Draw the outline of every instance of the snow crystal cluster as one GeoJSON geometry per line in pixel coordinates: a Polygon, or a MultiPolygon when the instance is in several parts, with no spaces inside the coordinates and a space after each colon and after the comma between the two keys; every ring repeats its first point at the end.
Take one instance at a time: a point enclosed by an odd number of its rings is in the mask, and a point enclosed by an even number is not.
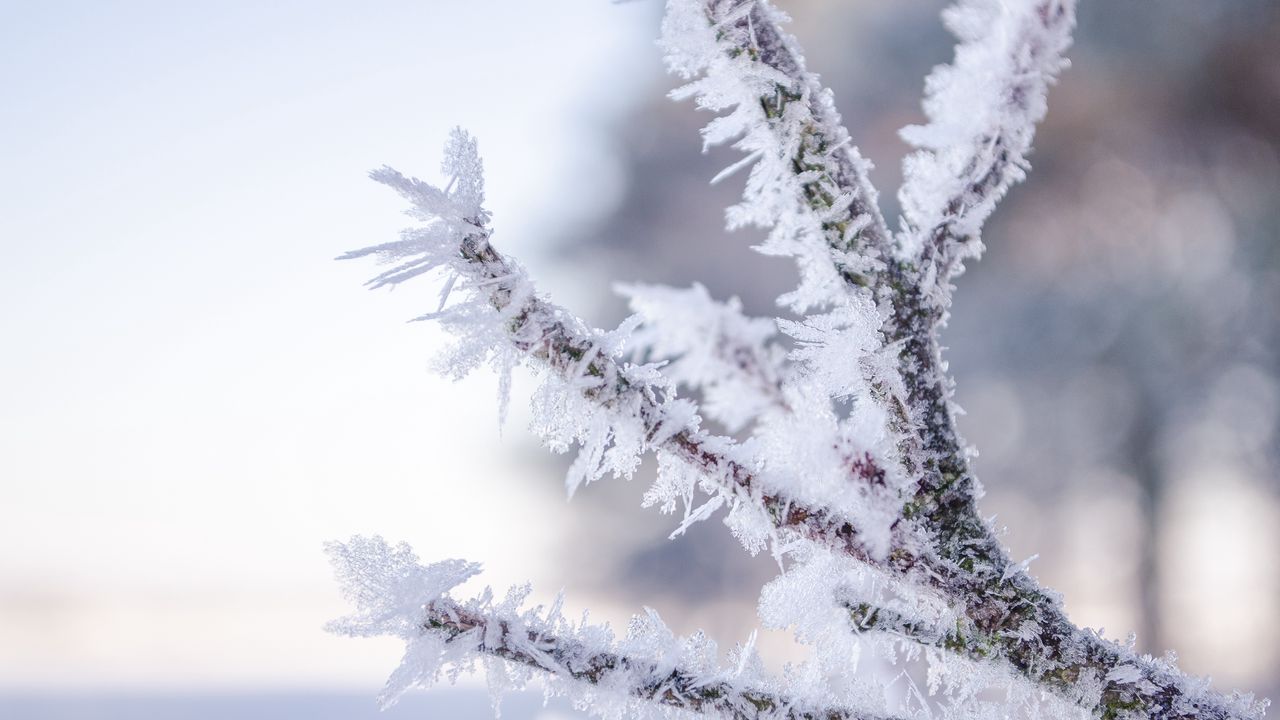
{"type": "Polygon", "coordinates": [[[953,64],[938,66],[927,79],[924,106],[929,123],[902,129],[902,138],[920,150],[904,159],[904,181],[899,196],[903,212],[902,253],[917,258],[933,234],[942,231],[962,256],[976,256],[983,250],[978,237],[983,223],[1010,186],[1024,178],[1035,126],[1046,114],[1048,87],[1067,64],[1064,54],[1071,44],[1075,4],[1070,0],[1039,0],[1035,2],[1004,2],[1000,0],[969,0],[948,9],[943,16],[948,27],[959,39],[953,64]]]}
{"type": "Polygon", "coordinates": [[[675,637],[652,609],[637,617],[624,635],[562,615],[562,598],[548,608],[526,606],[528,587],[457,600],[451,593],[480,569],[459,559],[423,566],[408,548],[362,537],[328,547],[336,572],[357,612],[331,625],[339,634],[397,636],[406,642],[405,657],[383,692],[387,704],[406,691],[482,667],[496,694],[537,681],[600,717],[824,718],[962,717],[1257,718],[1266,706],[1244,696],[1225,697],[1163,663],[1070,624],[1057,597],[1011,560],[976,509],[978,485],[968,470],[968,449],[959,441],[936,333],[949,301],[949,277],[980,250],[979,229],[1009,185],[1023,177],[1034,131],[1073,30],[1074,0],[962,0],[944,16],[960,41],[953,64],[936,69],[927,82],[926,125],[903,130],[918,151],[906,160],[901,232],[887,230],[864,162],[840,122],[831,94],[805,66],[798,44],[780,28],[787,18],[766,0],[668,0],[662,40],[670,69],[687,83],[672,94],[718,114],[702,133],[707,145],[730,142],[745,155],[712,182],[749,167],[742,201],[726,213],[729,229],[749,224],[769,229],[761,253],[792,257],[799,271],[799,287],[778,299],[789,318],[747,318],[737,300],[716,301],[704,287],[618,286],[635,313],[613,332],[593,329],[537,292],[525,269],[493,247],[476,140],[457,129],[446,146],[441,185],[382,168],[371,176],[404,196],[415,224],[393,242],[353,251],[342,258],[374,257],[391,266],[368,282],[378,288],[429,275],[441,284],[436,310],[417,318],[441,323],[457,340],[440,360],[442,371],[457,378],[486,363],[498,371],[504,415],[513,367],[523,363],[542,377],[533,399],[533,429],[553,452],[578,451],[565,480],[570,493],[604,476],[628,478],[652,454],[658,474],[643,503],[680,516],[672,536],[718,514],[751,554],[769,550],[783,572],[762,590],[759,608],[763,626],[791,631],[811,655],[777,675],[765,671],[751,639],[724,658],[706,636],[675,637]],[[887,680],[858,670],[867,655],[895,671],[887,680]],[[920,684],[909,662],[923,663],[928,673],[920,684]]]}
{"type": "Polygon", "coordinates": [[[663,359],[663,374],[680,387],[701,394],[701,410],[709,418],[722,424],[729,433],[737,432],[768,412],[786,409],[783,393],[783,348],[777,341],[778,328],[772,319],[745,317],[737,297],[722,303],[713,299],[700,283],[686,289],[637,284],[616,286],[616,291],[627,299],[638,325],[626,343],[632,355],[641,359],[663,359]]]}

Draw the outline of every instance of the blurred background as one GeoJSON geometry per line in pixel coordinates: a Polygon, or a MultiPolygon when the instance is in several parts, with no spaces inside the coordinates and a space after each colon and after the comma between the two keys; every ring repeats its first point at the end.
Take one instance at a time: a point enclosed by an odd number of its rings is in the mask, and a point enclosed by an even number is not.
{"type": "MultiPolygon", "coordinates": [[[[753,630],[756,593],[777,571],[768,558],[750,559],[714,521],[668,542],[672,519],[637,507],[648,477],[591,485],[566,504],[561,476],[568,460],[547,455],[525,428],[521,376],[507,426],[498,429],[494,378],[483,373],[453,384],[429,372],[430,359],[445,340],[433,327],[403,324],[435,300],[429,285],[371,294],[359,287],[373,268],[330,262],[340,252],[390,238],[405,223],[399,199],[364,178],[381,163],[433,179],[447,129],[459,123],[479,136],[500,247],[525,261],[545,291],[600,326],[623,318],[611,281],[703,282],[716,297],[740,296],[751,314],[775,315],[772,298],[795,283],[790,264],[749,252],[758,235],[722,232],[722,213],[741,185],[706,181],[736,157],[724,148],[702,155],[697,130],[710,116],[668,101],[657,38],[659,2],[443,0],[354,6],[336,3],[9,3],[0,5],[0,203],[0,338],[0,716],[18,718],[374,717],[373,697],[400,655],[396,642],[333,638],[320,627],[344,611],[320,549],[323,541],[366,532],[410,542],[425,560],[459,556],[486,563],[485,584],[533,582],[539,599],[565,588],[571,606],[618,624],[647,604],[682,633],[704,626],[727,647],[753,630]]],[[[1280,519],[1277,426],[1280,404],[1280,5],[1262,0],[1210,3],[1083,2],[1076,46],[1037,137],[1030,180],[1012,191],[986,228],[987,256],[960,279],[946,343],[986,499],[1016,558],[1039,554],[1031,570],[1062,594],[1073,619],[1158,655],[1175,648],[1185,670],[1214,677],[1215,686],[1280,695],[1280,519]]],[[[874,171],[887,216],[895,218],[902,126],[919,121],[922,77],[952,52],[933,0],[785,0],[812,68],[821,72],[874,171]]],[[[466,682],[458,689],[410,697],[386,717],[490,717],[488,694],[466,682]]],[[[570,718],[567,707],[518,696],[503,707],[506,718],[570,718]]],[[[780,657],[795,651],[775,632],[763,644],[780,657]]]]}

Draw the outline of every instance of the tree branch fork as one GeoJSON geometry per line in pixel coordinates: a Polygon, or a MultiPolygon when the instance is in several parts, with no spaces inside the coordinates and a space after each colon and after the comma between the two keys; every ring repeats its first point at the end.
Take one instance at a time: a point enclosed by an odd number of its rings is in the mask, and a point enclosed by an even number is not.
{"type": "MultiPolygon", "coordinates": [[[[435,267],[444,269],[473,300],[443,319],[465,324],[488,313],[493,328],[482,339],[510,362],[530,361],[607,418],[608,436],[584,473],[599,475],[624,439],[682,469],[709,499],[707,507],[742,508],[765,519],[775,554],[797,545],[848,558],[955,609],[955,622],[944,627],[857,595],[829,598],[845,615],[846,633],[874,632],[1004,669],[1010,675],[1107,720],[1132,717],[1210,720],[1260,718],[1266,704],[1213,693],[1163,661],[1142,657],[1069,622],[1059,599],[1011,561],[992,528],[978,513],[979,487],[957,428],[937,333],[946,320],[952,277],[980,247],[977,230],[1008,187],[1022,177],[1043,92],[1062,63],[1074,21],[1074,0],[1026,0],[996,50],[1008,55],[995,95],[1005,103],[971,141],[943,147],[924,145],[916,162],[956,171],[951,195],[942,194],[937,212],[920,209],[896,235],[884,223],[862,160],[841,123],[829,93],[806,68],[795,41],[781,28],[782,15],[764,0],[671,0],[668,23],[675,24],[700,16],[717,52],[684,61],[678,72],[703,75],[688,91],[713,110],[732,108],[743,151],[759,155],[744,203],[777,203],[777,197],[752,197],[754,186],[789,187],[798,229],[785,239],[799,260],[825,256],[829,281],[807,296],[823,309],[861,303],[878,309],[880,347],[855,364],[892,437],[890,448],[852,453],[844,465],[850,496],[897,507],[884,545],[857,507],[835,505],[774,468],[748,445],[702,428],[699,408],[681,396],[660,366],[624,360],[609,338],[534,292],[524,270],[493,247],[481,192],[470,185],[443,190],[384,171],[375,177],[405,195],[428,224],[424,233],[343,256],[378,255],[402,263],[372,284],[393,284],[435,267]]],[[[626,677],[626,694],[659,706],[718,717],[847,720],[880,717],[836,704],[794,701],[775,689],[708,681],[701,671],[647,661],[607,646],[600,647],[442,596],[422,599],[418,630],[495,658],[580,684],[601,685],[611,676],[626,677]]],[[[787,400],[788,367],[767,365],[768,354],[725,338],[716,346],[768,399],[765,419],[794,417],[802,410],[787,400]]],[[[958,50],[952,74],[969,73],[966,57],[990,50],[994,41],[972,38],[958,50]]],[[[628,474],[626,461],[614,461],[613,474],[628,474]]],[[[953,122],[940,110],[931,119],[935,125],[953,122]]],[[[466,153],[453,172],[466,176],[466,153]]]]}

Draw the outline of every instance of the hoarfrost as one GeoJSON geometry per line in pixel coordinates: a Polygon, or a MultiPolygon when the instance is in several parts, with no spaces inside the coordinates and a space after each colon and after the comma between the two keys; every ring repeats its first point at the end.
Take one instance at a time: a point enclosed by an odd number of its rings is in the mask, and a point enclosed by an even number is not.
{"type": "Polygon", "coordinates": [[[577,706],[603,718],[690,718],[689,711],[714,709],[731,716],[745,708],[774,709],[760,717],[807,717],[831,704],[829,694],[767,673],[755,651],[755,633],[722,660],[716,644],[703,633],[677,637],[651,608],[633,617],[623,638],[617,639],[609,626],[570,621],[563,614],[564,597],[560,595],[551,606],[527,607],[530,586],[512,587],[499,602],[488,588],[470,600],[455,600],[448,591],[478,572],[478,565],[456,560],[422,566],[406,545],[391,547],[382,538],[356,538],[345,544],[333,542],[327,547],[345,595],[357,604],[357,614],[330,624],[330,631],[363,636],[389,635],[403,639],[407,645],[400,665],[389,677],[382,699],[385,708],[410,688],[431,686],[483,666],[497,708],[502,696],[539,680],[548,696],[567,696],[577,706]]]}
{"type": "Polygon", "coordinates": [[[722,303],[713,300],[701,284],[696,283],[688,289],[638,284],[614,286],[617,292],[628,299],[631,309],[642,323],[630,338],[631,352],[639,359],[648,362],[664,361],[663,374],[682,387],[702,393],[701,409],[709,417],[720,422],[731,432],[736,432],[764,413],[782,408],[783,350],[775,343],[776,325],[772,319],[745,317],[737,297],[722,303]]]}
{"type": "Polygon", "coordinates": [[[1234,720],[1261,718],[1266,705],[1243,693],[1224,697],[1165,661],[1141,656],[1067,620],[1059,596],[1035,583],[1024,563],[1013,563],[975,507],[981,491],[954,428],[949,383],[935,333],[946,318],[952,279],[981,248],[980,227],[1010,185],[1021,179],[1048,87],[1062,68],[1074,21],[1074,0],[960,0],[944,17],[959,42],[953,64],[935,69],[927,81],[926,124],[902,132],[917,149],[904,163],[903,229],[894,237],[886,229],[863,161],[840,122],[831,94],[807,71],[796,41],[780,29],[787,17],[765,0],[668,0],[662,40],[669,68],[687,82],[671,95],[718,114],[702,131],[705,146],[730,143],[744,155],[711,182],[748,168],[742,200],[726,211],[726,226],[756,225],[769,231],[758,251],[792,257],[801,275],[796,289],[778,299],[799,317],[772,320],[744,316],[739,300],[715,301],[703,287],[619,286],[635,314],[611,332],[594,329],[539,294],[521,266],[492,247],[482,168],[475,138],[456,129],[445,146],[442,187],[382,167],[370,176],[406,197],[416,224],[391,242],[354,251],[342,258],[373,257],[390,266],[368,282],[375,289],[430,274],[442,282],[435,310],[415,319],[439,322],[456,340],[437,363],[452,378],[487,364],[499,373],[500,416],[505,415],[512,369],[522,362],[541,375],[531,427],[555,453],[579,448],[565,479],[569,494],[602,476],[632,477],[646,453],[655,454],[659,473],[642,502],[678,517],[673,537],[717,513],[751,554],[770,549],[782,573],[762,590],[758,610],[764,626],[791,630],[810,655],[775,677],[763,669],[753,635],[723,662],[714,642],[701,633],[678,638],[652,609],[636,617],[621,640],[608,627],[566,620],[561,597],[549,608],[527,606],[528,586],[457,601],[449,593],[480,569],[459,559],[421,566],[407,546],[360,538],[328,548],[354,613],[329,625],[334,632],[360,636],[387,634],[406,640],[405,656],[382,694],[389,704],[405,690],[483,667],[495,699],[540,677],[549,690],[604,718],[692,717],[850,720],[889,717],[962,718],[1132,716],[1234,720]],[[890,683],[895,700],[857,668],[866,656],[894,664],[923,659],[928,669],[924,688],[904,669],[890,683]],[[704,416],[736,436],[714,435],[703,427],[704,416]]]}
{"type": "Polygon", "coordinates": [[[750,164],[742,201],[725,212],[729,229],[755,225],[770,231],[758,250],[764,254],[793,257],[800,272],[799,287],[779,298],[779,304],[801,312],[839,302],[847,292],[840,268],[852,264],[860,272],[875,266],[875,260],[831,245],[827,233],[846,234],[837,245],[851,245],[872,222],[883,224],[872,198],[838,187],[838,178],[850,171],[859,177],[859,188],[868,196],[865,174],[870,165],[857,154],[839,120],[830,95],[803,66],[803,60],[791,39],[779,32],[767,38],[760,33],[789,19],[767,2],[707,3],[696,0],[669,0],[661,37],[669,70],[690,82],[670,94],[675,100],[693,98],[699,108],[720,113],[703,131],[704,148],[729,142],[746,156],[715,178],[714,183],[750,164]],[[800,162],[813,169],[798,174],[794,168],[800,162]],[[776,66],[763,60],[766,55],[776,56],[776,66]]]}
{"type": "Polygon", "coordinates": [[[916,258],[923,253],[923,244],[940,229],[946,237],[947,254],[962,257],[979,255],[982,247],[978,238],[982,225],[1010,186],[1024,178],[1035,125],[1045,116],[1047,90],[1067,63],[1063,56],[1071,43],[1075,4],[1073,0],[963,0],[944,11],[944,22],[959,41],[953,63],[936,67],[926,81],[924,107],[929,123],[902,129],[902,138],[919,149],[904,160],[904,182],[899,194],[904,216],[904,231],[899,235],[903,257],[916,258]]]}

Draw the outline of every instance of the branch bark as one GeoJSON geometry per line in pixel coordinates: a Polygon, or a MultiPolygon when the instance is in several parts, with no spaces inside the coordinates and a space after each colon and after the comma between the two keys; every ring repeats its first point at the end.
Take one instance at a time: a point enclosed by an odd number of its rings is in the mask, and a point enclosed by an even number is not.
{"type": "Polygon", "coordinates": [[[771,92],[757,98],[770,126],[781,142],[790,142],[783,119],[790,103],[804,103],[810,119],[800,132],[797,151],[791,161],[794,172],[806,179],[801,183],[804,204],[823,218],[821,225],[824,240],[837,254],[832,258],[838,272],[850,285],[867,286],[871,281],[864,266],[844,261],[841,257],[888,258],[893,240],[878,206],[876,191],[867,176],[868,164],[855,147],[835,107],[831,93],[805,67],[804,60],[793,38],[781,29],[775,9],[756,0],[707,0],[705,7],[708,21],[729,44],[726,49],[731,57],[746,57],[786,79],[775,83],[771,92]]]}
{"type": "Polygon", "coordinates": [[[1084,707],[1105,720],[1126,717],[1143,717],[1176,720],[1227,720],[1244,715],[1231,701],[1206,692],[1168,665],[1148,657],[1140,657],[1071,624],[1060,609],[1028,606],[996,622],[986,622],[983,627],[967,618],[948,628],[937,627],[900,613],[864,602],[842,601],[853,632],[881,632],[966,657],[976,662],[1000,662],[1021,678],[1084,707]]]}
{"type": "Polygon", "coordinates": [[[762,689],[739,685],[728,679],[710,682],[693,670],[677,666],[671,667],[612,651],[593,649],[576,640],[566,640],[551,633],[529,628],[517,620],[480,614],[450,600],[442,599],[428,604],[421,631],[440,634],[450,642],[475,642],[478,651],[501,659],[589,685],[614,684],[620,679],[630,696],[666,707],[734,720],[887,720],[878,716],[841,707],[812,705],[762,689]]]}

